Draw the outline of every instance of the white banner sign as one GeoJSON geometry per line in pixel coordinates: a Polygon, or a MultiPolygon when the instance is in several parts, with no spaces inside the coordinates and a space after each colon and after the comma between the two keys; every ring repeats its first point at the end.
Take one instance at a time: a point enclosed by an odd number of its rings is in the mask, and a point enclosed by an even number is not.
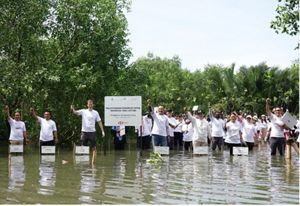
{"type": "Polygon", "coordinates": [[[105,126],[116,126],[120,125],[127,126],[139,126],[141,125],[142,117],[142,103],[141,96],[106,96],[105,99],[105,126]]]}

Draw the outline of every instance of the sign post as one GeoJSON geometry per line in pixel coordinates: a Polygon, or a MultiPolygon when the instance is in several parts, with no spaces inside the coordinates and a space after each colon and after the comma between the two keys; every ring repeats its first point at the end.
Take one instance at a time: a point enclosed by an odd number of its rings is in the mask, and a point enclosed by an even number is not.
{"type": "Polygon", "coordinates": [[[105,99],[105,126],[135,126],[139,127],[141,125],[142,117],[142,101],[141,96],[106,96],[105,99]]]}

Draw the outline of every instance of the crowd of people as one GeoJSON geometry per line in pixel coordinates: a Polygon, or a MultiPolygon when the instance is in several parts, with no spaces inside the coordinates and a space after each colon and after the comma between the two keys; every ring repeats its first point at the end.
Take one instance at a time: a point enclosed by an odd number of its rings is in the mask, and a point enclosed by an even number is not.
{"type": "Polygon", "coordinates": [[[243,146],[248,147],[249,151],[252,151],[254,146],[258,145],[261,142],[268,142],[271,149],[271,155],[276,155],[277,149],[280,155],[284,155],[285,144],[288,139],[298,137],[297,141],[299,142],[299,129],[300,125],[299,120],[295,128],[289,129],[282,120],[283,108],[275,107],[272,113],[270,109],[270,99],[266,98],[266,114],[261,114],[259,118],[257,114],[252,115],[239,112],[231,112],[230,115],[224,115],[222,111],[212,111],[210,107],[207,116],[202,110],[196,110],[192,113],[185,108],[183,114],[178,114],[174,116],[172,110],[166,110],[162,105],[155,108],[151,107],[151,101],[148,102],[148,112],[143,116],[142,127],[136,129],[138,132],[138,146],[143,149],[149,149],[153,146],[169,146],[170,150],[177,149],[182,149],[189,151],[198,146],[210,146],[214,152],[217,149],[221,151],[228,147],[231,155],[233,155],[233,147],[238,146],[243,146]]]}
{"type": "MultiPolygon", "coordinates": [[[[271,155],[276,155],[277,149],[280,155],[284,155],[286,141],[298,137],[297,141],[299,146],[299,120],[295,128],[288,128],[286,124],[282,121],[283,108],[275,107],[271,112],[270,105],[270,99],[266,98],[266,115],[262,114],[261,116],[242,113],[231,112],[230,115],[226,115],[221,111],[212,111],[210,107],[207,114],[200,110],[189,111],[185,107],[182,114],[173,115],[173,111],[170,109],[166,110],[163,106],[153,107],[148,99],[147,112],[142,118],[142,124],[136,128],[137,140],[137,146],[142,149],[149,149],[155,146],[169,146],[169,150],[183,150],[190,151],[199,146],[211,146],[212,151],[218,150],[221,151],[227,148],[233,156],[233,147],[238,146],[243,146],[248,147],[249,151],[252,151],[254,146],[261,142],[268,142],[271,149],[271,155]]],[[[93,109],[93,100],[87,100],[87,109],[76,110],[72,104],[70,109],[74,114],[82,117],[81,143],[86,146],[90,143],[93,150],[93,156],[96,156],[96,131],[95,124],[97,123],[102,132],[102,136],[105,137],[104,128],[99,113],[93,109]]],[[[45,111],[43,118],[37,115],[33,108],[30,115],[41,125],[40,136],[40,145],[55,145],[58,141],[58,136],[56,124],[51,118],[51,111],[45,111]]],[[[10,115],[8,105],[5,109],[7,121],[10,125],[11,130],[9,139],[11,144],[22,144],[29,141],[27,137],[25,123],[21,120],[21,116],[20,112],[15,112],[13,119],[10,115]]],[[[114,126],[111,130],[114,137],[115,149],[124,149],[126,142],[126,128],[121,126],[114,126]]]]}

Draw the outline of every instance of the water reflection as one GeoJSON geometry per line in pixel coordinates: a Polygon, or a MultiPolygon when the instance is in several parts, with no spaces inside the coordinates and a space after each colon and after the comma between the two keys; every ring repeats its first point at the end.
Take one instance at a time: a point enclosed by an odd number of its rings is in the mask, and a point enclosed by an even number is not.
{"type": "Polygon", "coordinates": [[[129,200],[131,199],[140,196],[139,192],[138,191],[139,186],[134,184],[134,180],[135,178],[130,177],[129,179],[128,176],[128,160],[124,154],[119,151],[116,151],[117,152],[113,153],[114,156],[114,160],[112,168],[111,175],[112,176],[109,181],[107,181],[108,185],[107,183],[104,194],[105,196],[109,197],[110,201],[108,201],[108,203],[127,204],[133,203],[129,200]]]}
{"type": "Polygon", "coordinates": [[[40,186],[38,189],[38,193],[44,195],[53,195],[55,190],[56,175],[55,164],[55,155],[41,155],[41,159],[39,167],[39,178],[40,176],[39,182],[40,186]]]}
{"type": "Polygon", "coordinates": [[[96,190],[99,185],[96,181],[96,177],[95,179],[96,173],[96,169],[90,168],[85,168],[87,169],[83,169],[80,173],[81,177],[80,184],[80,192],[84,193],[80,195],[79,200],[83,202],[92,203],[93,203],[93,199],[92,195],[96,190]]]}
{"type": "Polygon", "coordinates": [[[0,188],[0,203],[39,203],[94,204],[179,204],[183,205],[190,204],[258,204],[262,205],[279,204],[299,204],[299,157],[294,155],[289,163],[283,156],[271,157],[268,147],[264,146],[255,149],[247,156],[229,156],[228,151],[206,156],[193,156],[193,154],[180,151],[175,151],[164,157],[164,161],[159,164],[150,164],[146,161],[150,156],[150,152],[145,152],[141,155],[138,151],[110,151],[104,156],[99,153],[96,164],[91,166],[90,158],[86,161],[74,157],[73,153],[65,151],[63,155],[57,155],[55,161],[40,161],[39,153],[21,156],[9,157],[9,170],[7,168],[7,157],[0,157],[0,167],[10,174],[5,173],[0,188]],[[40,194],[31,195],[33,191],[39,191],[40,194]]]}
{"type": "Polygon", "coordinates": [[[21,191],[22,187],[23,188],[25,181],[25,174],[24,159],[23,155],[13,155],[9,154],[8,159],[9,157],[8,165],[9,173],[8,171],[9,177],[9,181],[8,190],[11,191],[21,191]]]}

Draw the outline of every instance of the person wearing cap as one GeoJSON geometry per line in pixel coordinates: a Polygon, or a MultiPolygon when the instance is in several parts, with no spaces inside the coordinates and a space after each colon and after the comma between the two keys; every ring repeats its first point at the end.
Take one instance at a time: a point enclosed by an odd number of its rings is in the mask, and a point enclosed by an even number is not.
{"type": "Polygon", "coordinates": [[[242,127],[239,121],[237,121],[237,114],[234,112],[232,112],[230,116],[230,121],[226,123],[226,133],[225,144],[226,142],[228,146],[230,151],[230,155],[233,155],[233,147],[241,146],[242,140],[242,127]]]}
{"type": "Polygon", "coordinates": [[[270,124],[271,129],[270,134],[270,140],[271,156],[276,155],[276,151],[278,150],[280,155],[283,156],[284,154],[285,146],[286,142],[284,135],[284,129],[287,128],[287,127],[282,120],[282,110],[280,107],[276,107],[274,108],[275,114],[272,113],[270,109],[270,100],[268,97],[266,100],[266,112],[269,118],[271,123],[270,124]]]}
{"type": "Polygon", "coordinates": [[[193,134],[194,130],[190,120],[187,118],[186,118],[182,127],[183,137],[183,146],[185,151],[191,151],[193,148],[192,144],[193,140],[193,134]]]}
{"type": "Polygon", "coordinates": [[[252,118],[252,122],[255,128],[255,132],[256,130],[254,140],[255,145],[257,145],[259,141],[260,132],[261,128],[260,121],[259,123],[258,118],[255,114],[252,118]]]}
{"type": "Polygon", "coordinates": [[[266,118],[266,115],[262,114],[260,120],[260,126],[261,124],[260,130],[261,128],[260,133],[260,138],[264,141],[266,141],[267,134],[268,122],[266,118]]]}
{"type": "Polygon", "coordinates": [[[215,114],[212,113],[210,106],[209,108],[209,117],[211,121],[211,127],[212,145],[212,150],[214,151],[217,147],[218,146],[219,151],[221,151],[223,144],[223,138],[225,134],[224,129],[225,125],[225,121],[221,118],[221,114],[220,111],[215,112],[215,114]]]}
{"type": "Polygon", "coordinates": [[[255,138],[256,134],[256,130],[254,125],[252,121],[252,117],[251,115],[247,115],[246,117],[246,121],[244,118],[243,122],[242,131],[242,136],[243,140],[246,144],[249,150],[249,151],[253,151],[252,150],[254,146],[255,138]]]}
{"type": "Polygon", "coordinates": [[[211,139],[210,125],[209,125],[208,121],[204,118],[204,114],[201,110],[195,111],[195,116],[191,116],[193,115],[188,111],[185,109],[188,119],[192,122],[193,130],[194,128],[193,137],[193,148],[197,147],[198,146],[207,146],[208,144],[208,138],[211,139]]]}

